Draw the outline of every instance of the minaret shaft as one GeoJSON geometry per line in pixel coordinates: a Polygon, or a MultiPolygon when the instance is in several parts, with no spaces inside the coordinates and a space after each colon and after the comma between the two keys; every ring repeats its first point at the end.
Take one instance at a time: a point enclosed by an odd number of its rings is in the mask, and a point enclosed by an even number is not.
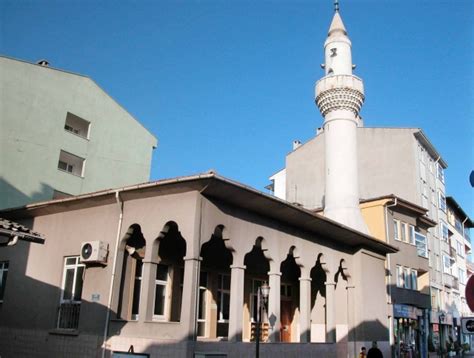
{"type": "Polygon", "coordinates": [[[325,216],[362,232],[368,233],[367,227],[362,217],[359,207],[358,170],[357,159],[357,131],[358,115],[364,100],[364,90],[362,80],[352,74],[352,65],[351,44],[339,13],[336,11],[329,30],[328,38],[325,43],[325,76],[316,83],[316,102],[324,119],[325,160],[326,160],[324,211],[325,216]]]}

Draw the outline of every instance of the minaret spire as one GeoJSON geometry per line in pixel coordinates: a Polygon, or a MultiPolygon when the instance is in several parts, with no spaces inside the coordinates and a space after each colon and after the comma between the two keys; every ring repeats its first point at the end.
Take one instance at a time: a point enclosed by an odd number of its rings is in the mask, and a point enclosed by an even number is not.
{"type": "Polygon", "coordinates": [[[328,217],[345,225],[365,233],[369,233],[359,208],[359,198],[357,154],[357,129],[360,110],[364,100],[364,89],[362,80],[352,74],[353,67],[351,49],[352,45],[340,16],[338,0],[334,0],[335,11],[324,46],[325,58],[325,76],[316,83],[315,94],[315,101],[324,119],[325,165],[325,183],[324,214],[328,217]]]}

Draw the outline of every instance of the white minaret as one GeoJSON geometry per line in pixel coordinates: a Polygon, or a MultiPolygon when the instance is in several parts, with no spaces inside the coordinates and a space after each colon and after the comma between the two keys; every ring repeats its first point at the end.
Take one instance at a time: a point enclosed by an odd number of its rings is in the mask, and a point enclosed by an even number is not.
{"type": "Polygon", "coordinates": [[[357,128],[359,119],[358,115],[364,100],[364,92],[362,80],[352,74],[353,67],[351,52],[351,43],[339,13],[338,5],[336,0],[335,13],[324,45],[325,53],[325,76],[316,83],[315,94],[315,101],[324,119],[325,160],[326,164],[325,183],[324,215],[345,225],[365,233],[369,233],[367,227],[362,217],[359,207],[357,150],[357,128]]]}

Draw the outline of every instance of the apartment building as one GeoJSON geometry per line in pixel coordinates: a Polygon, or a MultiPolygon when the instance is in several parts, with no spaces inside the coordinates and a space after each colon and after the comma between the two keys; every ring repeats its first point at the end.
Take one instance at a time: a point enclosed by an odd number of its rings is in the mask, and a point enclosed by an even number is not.
{"type": "Polygon", "coordinates": [[[446,265],[442,268],[452,275],[453,279],[451,286],[451,290],[447,290],[444,297],[448,305],[452,307],[455,324],[455,328],[454,332],[450,332],[454,337],[462,342],[470,342],[469,335],[462,335],[460,327],[460,318],[465,317],[473,316],[466,302],[466,285],[468,274],[468,267],[470,263],[470,259],[468,258],[471,253],[472,248],[470,240],[470,230],[473,226],[473,222],[452,196],[446,198],[447,204],[447,212],[448,240],[451,250],[449,257],[446,260],[446,265]]]}
{"type": "Polygon", "coordinates": [[[45,60],[36,64],[0,56],[0,119],[1,123],[0,140],[0,208],[14,207],[38,201],[95,191],[149,180],[152,152],[157,144],[157,139],[89,77],[53,68],[45,60]]]}

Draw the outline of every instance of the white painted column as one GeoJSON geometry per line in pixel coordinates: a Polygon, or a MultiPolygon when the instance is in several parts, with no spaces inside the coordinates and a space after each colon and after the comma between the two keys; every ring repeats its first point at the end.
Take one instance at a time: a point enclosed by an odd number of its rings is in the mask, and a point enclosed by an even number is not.
{"type": "Polygon", "coordinates": [[[139,321],[146,321],[152,319],[154,299],[154,286],[156,271],[156,263],[151,261],[147,261],[143,260],[142,272],[141,289],[140,295],[139,316],[139,321]]]}
{"type": "Polygon", "coordinates": [[[300,285],[300,302],[299,306],[300,312],[300,342],[305,343],[310,342],[311,338],[311,277],[299,277],[300,285]]]}
{"type": "Polygon", "coordinates": [[[245,266],[231,265],[231,277],[230,300],[229,325],[229,329],[228,336],[229,341],[239,342],[242,341],[243,323],[243,315],[244,293],[244,288],[245,266]]]}
{"type": "Polygon", "coordinates": [[[335,342],[336,333],[335,314],[335,283],[329,282],[325,282],[326,290],[326,342],[331,343],[335,342]]]}
{"type": "Polygon", "coordinates": [[[356,332],[354,312],[354,290],[355,286],[351,285],[346,286],[347,294],[347,308],[348,340],[348,355],[353,357],[357,356],[356,337],[356,332]]]}
{"type": "Polygon", "coordinates": [[[270,342],[279,342],[280,340],[281,319],[280,314],[281,294],[280,290],[281,284],[281,272],[268,272],[269,279],[269,283],[270,289],[269,293],[268,310],[268,317],[270,325],[270,330],[269,334],[270,342]]]}
{"type": "Polygon", "coordinates": [[[199,283],[200,264],[201,258],[185,257],[184,260],[184,270],[183,293],[183,301],[188,300],[188,304],[183,302],[181,309],[181,322],[183,323],[184,335],[184,339],[191,340],[195,340],[196,334],[195,335],[197,314],[197,306],[199,283]]]}

